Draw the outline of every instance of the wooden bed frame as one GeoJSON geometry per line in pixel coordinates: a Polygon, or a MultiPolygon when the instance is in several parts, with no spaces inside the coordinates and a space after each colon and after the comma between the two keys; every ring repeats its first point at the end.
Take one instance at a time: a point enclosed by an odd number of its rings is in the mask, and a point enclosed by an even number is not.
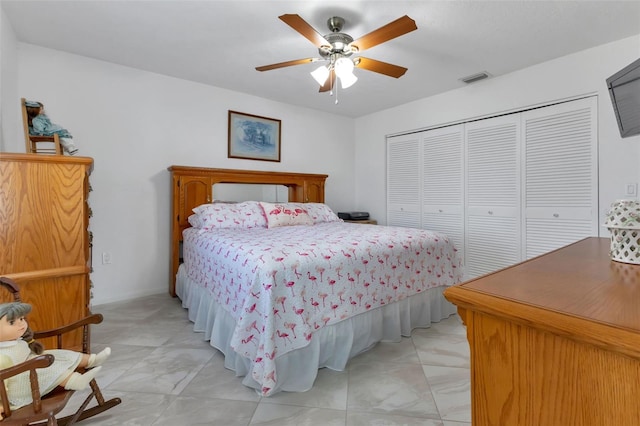
{"type": "Polygon", "coordinates": [[[192,209],[196,206],[214,201],[213,185],[217,183],[231,183],[283,185],[288,187],[288,202],[313,202],[324,203],[324,186],[328,175],[281,172],[206,168],[171,165],[168,169],[172,175],[172,192],[171,245],[171,277],[169,283],[169,293],[175,297],[176,276],[181,260],[182,231],[190,226],[187,219],[192,213],[192,209]]]}

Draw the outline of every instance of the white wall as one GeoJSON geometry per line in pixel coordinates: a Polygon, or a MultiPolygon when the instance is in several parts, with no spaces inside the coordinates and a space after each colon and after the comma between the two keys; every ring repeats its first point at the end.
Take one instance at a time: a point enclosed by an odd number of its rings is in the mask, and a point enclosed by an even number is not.
{"type": "Polygon", "coordinates": [[[95,159],[90,202],[94,215],[90,226],[94,234],[94,303],[98,304],[166,291],[169,278],[169,241],[170,181],[166,167],[172,164],[214,167],[328,173],[326,202],[336,210],[367,210],[383,225],[386,221],[385,135],[509,111],[585,94],[598,94],[599,136],[600,214],[616,199],[624,197],[625,183],[640,181],[640,137],[620,139],[605,84],[606,78],[640,56],[640,35],[551,61],[513,73],[354,120],[274,102],[264,99],[16,42],[13,33],[4,16],[0,16],[2,60],[1,64],[3,149],[10,152],[25,152],[18,104],[21,97],[39,100],[45,104],[52,119],[72,131],[82,154],[95,159]],[[282,119],[282,163],[227,159],[227,113],[229,109],[282,119]],[[100,260],[102,251],[112,252],[113,264],[102,265],[100,260]],[[321,132],[326,121],[334,126],[329,134],[321,132]]]}
{"type": "MultiPolygon", "coordinates": [[[[19,106],[19,96],[43,102],[52,121],[69,129],[79,149],[79,155],[93,157],[95,162],[90,181],[93,188],[90,199],[93,216],[90,227],[93,232],[94,298],[93,303],[97,304],[167,291],[169,278],[170,208],[170,175],[166,167],[173,165],[320,173],[329,175],[326,185],[326,203],[337,210],[351,207],[353,198],[354,126],[353,120],[200,84],[168,77],[18,42],[19,73],[18,96],[8,104],[19,106]],[[227,129],[228,109],[282,119],[281,163],[227,158],[227,129]],[[112,265],[102,265],[101,252],[112,252],[112,265]],[[327,122],[332,124],[331,132],[323,132],[327,122]]],[[[6,151],[24,152],[23,139],[16,138],[5,143],[6,151]]],[[[21,117],[12,124],[21,131],[21,117]]]]}
{"type": "Polygon", "coordinates": [[[15,132],[15,126],[3,126],[3,123],[14,123],[17,119],[21,120],[19,103],[14,103],[17,96],[17,43],[13,29],[9,21],[1,7],[0,8],[0,118],[0,152],[5,150],[5,140],[17,140],[18,136],[15,132]]]}
{"type": "MultiPolygon", "coordinates": [[[[385,135],[423,128],[506,112],[586,94],[598,94],[599,183],[600,223],[604,222],[603,214],[615,199],[628,198],[625,193],[626,184],[640,181],[640,136],[622,139],[619,133],[605,81],[611,75],[640,57],[640,35],[556,59],[502,76],[482,81],[466,87],[356,119],[355,188],[357,209],[368,210],[382,224],[386,223],[386,150],[385,135]]],[[[601,226],[601,236],[608,235],[606,229],[601,226]]]]}

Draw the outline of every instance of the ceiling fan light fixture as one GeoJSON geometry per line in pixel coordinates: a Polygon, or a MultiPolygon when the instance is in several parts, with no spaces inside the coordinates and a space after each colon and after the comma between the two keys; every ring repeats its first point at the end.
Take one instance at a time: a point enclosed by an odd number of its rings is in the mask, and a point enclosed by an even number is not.
{"type": "Polygon", "coordinates": [[[340,76],[339,77],[341,84],[342,89],[346,89],[350,87],[357,82],[358,78],[352,73],[348,73],[350,74],[344,74],[340,76]]]}
{"type": "Polygon", "coordinates": [[[315,70],[310,73],[315,80],[317,81],[320,86],[323,86],[329,76],[330,72],[328,68],[326,66],[322,65],[315,70]]]}
{"type": "Polygon", "coordinates": [[[357,77],[353,74],[354,64],[352,60],[348,58],[344,57],[339,57],[336,61],[334,66],[337,77],[340,78],[342,88],[345,89],[353,85],[357,81],[357,77]]]}
{"type": "Polygon", "coordinates": [[[335,65],[335,70],[338,77],[349,74],[353,74],[354,65],[353,61],[345,57],[341,57],[336,60],[335,65]]]}

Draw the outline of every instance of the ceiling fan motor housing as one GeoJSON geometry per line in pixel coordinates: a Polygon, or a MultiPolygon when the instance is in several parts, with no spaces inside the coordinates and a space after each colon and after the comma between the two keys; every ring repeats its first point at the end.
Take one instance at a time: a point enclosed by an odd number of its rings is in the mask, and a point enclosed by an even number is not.
{"type": "Polygon", "coordinates": [[[327,21],[327,25],[330,31],[335,33],[336,32],[340,32],[342,29],[344,25],[345,21],[344,19],[340,17],[335,16],[330,18],[327,21]]]}
{"type": "Polygon", "coordinates": [[[323,58],[327,58],[333,55],[335,55],[347,57],[352,55],[356,50],[348,45],[355,40],[348,34],[340,32],[345,22],[344,18],[338,17],[333,17],[328,19],[327,24],[329,28],[332,32],[323,37],[330,43],[330,45],[319,47],[319,53],[323,58]]]}

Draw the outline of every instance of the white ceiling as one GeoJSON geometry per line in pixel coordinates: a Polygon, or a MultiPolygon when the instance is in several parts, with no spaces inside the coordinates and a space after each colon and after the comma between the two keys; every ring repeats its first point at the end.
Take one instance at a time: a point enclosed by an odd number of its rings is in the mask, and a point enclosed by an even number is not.
{"type": "Polygon", "coordinates": [[[288,103],[352,117],[357,117],[463,86],[460,78],[483,71],[498,76],[545,61],[640,33],[640,1],[398,1],[307,1],[128,0],[1,0],[2,7],[20,41],[288,103]],[[298,14],[322,34],[329,33],[326,22],[330,16],[341,16],[347,21],[342,31],[358,38],[406,14],[416,21],[418,30],[361,52],[363,56],[407,67],[409,72],[397,79],[360,69],[354,70],[359,79],[354,86],[338,93],[338,105],[328,93],[318,94],[319,87],[309,74],[318,64],[307,64],[263,72],[255,71],[256,66],[317,56],[317,50],[309,41],[278,19],[281,14],[298,14]]]}

